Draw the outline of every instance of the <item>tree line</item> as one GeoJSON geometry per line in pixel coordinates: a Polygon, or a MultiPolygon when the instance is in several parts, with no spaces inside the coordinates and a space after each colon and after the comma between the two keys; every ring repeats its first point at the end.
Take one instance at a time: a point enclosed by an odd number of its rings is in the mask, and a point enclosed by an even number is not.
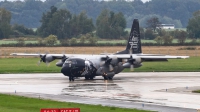
{"type": "MultiPolygon", "coordinates": [[[[98,36],[100,38],[111,39],[123,39],[127,37],[129,32],[125,31],[126,25],[126,21],[124,16],[122,12],[116,13],[107,9],[102,10],[100,14],[97,18],[95,26],[92,19],[88,17],[86,12],[83,11],[76,15],[65,9],[59,9],[55,6],[51,6],[49,11],[43,14],[41,21],[41,26],[35,31],[22,25],[16,24],[12,25],[10,24],[11,18],[11,13],[4,8],[0,8],[0,39],[12,37],[21,37],[25,35],[32,35],[39,36],[45,39],[46,44],[48,44],[48,40],[53,41],[51,37],[56,37],[55,41],[58,39],[62,45],[77,44],[77,40],[78,38],[83,45],[86,41],[85,40],[89,39],[89,43],[93,45],[96,40],[98,36]]],[[[146,28],[140,28],[141,32],[141,39],[148,39],[152,40],[153,39],[159,44],[171,44],[173,39],[176,38],[180,44],[184,44],[187,37],[188,38],[192,38],[195,43],[195,39],[200,38],[200,10],[193,13],[193,15],[190,19],[187,27],[187,31],[181,31],[177,30],[173,31],[167,31],[157,28],[158,24],[162,24],[157,16],[151,18],[146,21],[146,28]]],[[[23,43],[21,38],[20,38],[18,43],[23,43]]],[[[53,45],[56,43],[52,44],[53,45]]]]}
{"type": "Polygon", "coordinates": [[[66,9],[72,13],[73,14],[79,14],[83,11],[87,12],[88,17],[92,18],[94,23],[95,23],[96,19],[103,9],[107,9],[112,11],[116,13],[121,12],[123,13],[127,22],[127,27],[131,27],[132,20],[135,18],[139,19],[142,27],[146,27],[146,23],[145,25],[146,20],[154,16],[157,16],[162,23],[169,24],[175,24],[176,28],[186,27],[189,19],[192,15],[193,12],[199,10],[200,2],[199,0],[152,0],[148,2],[143,3],[141,0],[137,0],[126,2],[128,1],[122,0],[99,1],[97,0],[45,0],[47,1],[43,2],[40,0],[34,0],[14,1],[12,2],[10,1],[5,0],[0,2],[0,7],[8,10],[12,13],[11,24],[21,24],[29,28],[37,28],[41,26],[40,20],[44,13],[48,12],[50,7],[53,6],[57,7],[59,9],[66,9]]]}

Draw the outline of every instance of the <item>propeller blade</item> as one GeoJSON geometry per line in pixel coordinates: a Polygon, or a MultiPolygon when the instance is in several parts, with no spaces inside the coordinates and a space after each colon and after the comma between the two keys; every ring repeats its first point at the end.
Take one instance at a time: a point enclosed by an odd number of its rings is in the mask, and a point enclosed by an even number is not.
{"type": "Polygon", "coordinates": [[[112,71],[113,69],[113,67],[110,63],[109,67],[109,71],[112,71]]]}
{"type": "Polygon", "coordinates": [[[49,68],[50,63],[48,62],[46,62],[46,64],[49,68]]]}
{"type": "Polygon", "coordinates": [[[37,64],[39,66],[41,62],[41,60],[39,60],[37,64]]]}
{"type": "Polygon", "coordinates": [[[134,71],[134,66],[135,65],[131,64],[130,69],[130,71],[134,71]]]}

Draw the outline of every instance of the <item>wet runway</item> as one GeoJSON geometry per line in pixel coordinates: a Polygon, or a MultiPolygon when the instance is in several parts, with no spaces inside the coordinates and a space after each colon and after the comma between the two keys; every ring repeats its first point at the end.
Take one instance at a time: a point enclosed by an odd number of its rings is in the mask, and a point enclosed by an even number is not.
{"type": "Polygon", "coordinates": [[[3,93],[15,94],[20,95],[39,98],[50,99],[62,101],[83,103],[90,104],[97,104],[129,108],[135,108],[147,110],[153,110],[163,112],[197,112],[197,109],[200,109],[200,94],[190,92],[193,90],[200,89],[200,72],[159,72],[137,73],[133,73],[120,73],[115,76],[113,81],[104,81],[102,77],[96,77],[95,80],[84,80],[84,78],[75,79],[75,82],[69,82],[67,77],[63,76],[61,73],[55,74],[0,74],[0,92],[3,93]]]}

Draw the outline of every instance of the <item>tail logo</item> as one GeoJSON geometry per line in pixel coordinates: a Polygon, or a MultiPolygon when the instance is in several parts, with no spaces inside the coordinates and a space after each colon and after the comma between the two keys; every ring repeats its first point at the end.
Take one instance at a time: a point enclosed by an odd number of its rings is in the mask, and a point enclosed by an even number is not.
{"type": "Polygon", "coordinates": [[[132,48],[137,49],[138,48],[138,44],[139,40],[138,36],[139,36],[137,32],[135,31],[133,31],[132,35],[131,33],[132,36],[129,41],[129,45],[131,46],[130,49],[134,49],[132,48]],[[134,37],[134,35],[135,35],[135,36],[134,37]]]}

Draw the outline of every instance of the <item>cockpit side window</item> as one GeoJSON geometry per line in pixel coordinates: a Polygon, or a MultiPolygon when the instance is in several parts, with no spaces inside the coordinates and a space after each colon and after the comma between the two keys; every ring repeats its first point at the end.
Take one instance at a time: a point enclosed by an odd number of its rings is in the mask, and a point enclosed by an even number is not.
{"type": "Polygon", "coordinates": [[[66,60],[65,63],[67,63],[71,64],[72,63],[71,60],[66,60]]]}
{"type": "Polygon", "coordinates": [[[77,64],[77,61],[75,60],[66,60],[65,63],[72,64],[77,64]]]}
{"type": "Polygon", "coordinates": [[[72,60],[72,64],[77,64],[77,61],[76,60],[72,60]]]}

